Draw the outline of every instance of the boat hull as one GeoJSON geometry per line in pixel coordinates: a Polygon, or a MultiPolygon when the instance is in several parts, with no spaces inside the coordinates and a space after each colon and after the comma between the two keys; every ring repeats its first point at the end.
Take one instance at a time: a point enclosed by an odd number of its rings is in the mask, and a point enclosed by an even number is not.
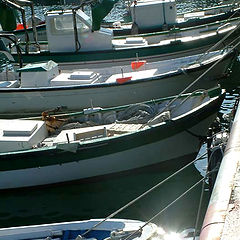
{"type": "Polygon", "coordinates": [[[187,114],[179,119],[172,120],[158,126],[142,131],[127,135],[105,140],[92,142],[88,144],[75,143],[76,151],[72,151],[72,145],[66,148],[62,149],[61,145],[50,148],[45,150],[37,149],[19,153],[0,154],[0,189],[6,189],[26,187],[58,183],[94,177],[131,170],[158,164],[173,160],[176,161],[182,156],[196,156],[200,147],[201,137],[205,135],[209,126],[215,117],[223,99],[223,94],[222,96],[204,104],[191,112],[191,114],[187,114]]]}

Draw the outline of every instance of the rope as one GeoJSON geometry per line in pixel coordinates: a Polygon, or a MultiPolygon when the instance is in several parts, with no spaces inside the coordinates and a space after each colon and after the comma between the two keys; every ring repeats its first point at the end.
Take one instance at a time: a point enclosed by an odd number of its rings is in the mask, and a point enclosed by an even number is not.
{"type": "MultiPolygon", "coordinates": [[[[205,181],[203,181],[203,183],[201,193],[199,204],[199,206],[196,220],[194,233],[193,240],[197,239],[196,238],[196,235],[197,231],[196,231],[200,216],[200,211],[202,206],[202,202],[204,193],[205,181]]],[[[218,170],[218,166],[216,166],[213,170],[209,171],[206,172],[206,176],[203,178],[206,179],[211,174],[214,172],[217,172],[218,170]]]]}
{"type": "MultiPolygon", "coordinates": [[[[231,53],[232,53],[232,50],[235,50],[240,43],[240,42],[239,42],[232,47],[231,46],[231,51],[229,51],[223,55],[223,57],[219,59],[210,67],[204,72],[194,81],[190,84],[183,90],[172,100],[168,103],[166,107],[158,114],[160,114],[167,110],[178,98],[196,83],[200,80],[210,71],[218,64],[227,56],[231,53]]],[[[228,44],[230,45],[234,43],[234,42],[240,39],[240,37],[235,38],[233,41],[228,44]]],[[[240,23],[239,26],[240,28],[240,23]]]]}
{"type": "MultiPolygon", "coordinates": [[[[146,222],[145,223],[143,226],[139,227],[139,229],[135,231],[125,238],[124,240],[128,240],[132,236],[137,233],[142,231],[143,228],[150,223],[157,217],[165,211],[175,203],[183,197],[193,189],[199,184],[202,182],[203,182],[203,186],[205,185],[205,181],[204,181],[208,176],[208,175],[214,171],[216,171],[216,169],[215,167],[212,171],[207,173],[205,177],[202,178],[197,182],[193,185],[187,190],[180,195],[173,201],[170,203],[164,208],[156,214],[150,219],[146,222]]],[[[200,203],[202,203],[204,189],[202,186],[202,190],[200,199],[200,203]]],[[[198,214],[198,218],[196,219],[199,219],[201,204],[199,204],[198,214]]],[[[192,239],[194,240],[196,238],[192,239]]]]}
{"type": "Polygon", "coordinates": [[[142,227],[143,228],[147,225],[153,220],[165,211],[174,204],[188,193],[193,189],[200,183],[203,181],[204,181],[205,177],[201,178],[200,180],[190,187],[190,188],[180,195],[173,201],[160,211],[156,214],[150,219],[142,226],[139,229],[132,233],[123,240],[128,240],[132,236],[138,232],[142,231],[142,227]]]}
{"type": "MultiPolygon", "coordinates": [[[[199,205],[197,214],[196,223],[195,221],[194,235],[193,240],[195,240],[196,236],[197,230],[196,231],[199,221],[200,215],[200,211],[202,207],[203,196],[204,194],[205,185],[205,181],[202,181],[202,185],[201,194],[199,202],[199,205]]],[[[206,172],[206,176],[203,178],[206,178],[207,174],[206,172]]]]}
{"type": "MultiPolygon", "coordinates": [[[[196,220],[195,224],[195,228],[193,229],[195,229],[194,233],[193,240],[195,240],[197,231],[196,231],[199,221],[200,215],[200,211],[202,206],[202,202],[203,198],[205,185],[205,181],[203,181],[201,193],[199,204],[199,206],[196,220]]],[[[210,172],[209,169],[209,163],[211,162],[212,158],[212,156],[216,150],[220,149],[223,157],[224,153],[221,145],[214,149],[214,150],[211,154],[209,158],[208,167],[206,170],[205,179],[208,175],[208,178],[210,174],[214,172],[218,171],[219,167],[217,164],[210,172]]],[[[222,132],[224,132],[223,130],[222,132]]]]}
{"type": "MultiPolygon", "coordinates": [[[[202,57],[201,55],[197,61],[199,61],[211,51],[215,49],[222,43],[224,44],[223,42],[233,33],[239,29],[240,27],[240,21],[236,26],[236,28],[235,28],[227,34],[219,41],[208,49],[203,55],[202,57]]],[[[226,46],[227,47],[229,44],[226,46]]]]}
{"type": "Polygon", "coordinates": [[[148,194],[160,186],[164,183],[171,179],[171,178],[175,176],[194,163],[204,157],[207,153],[204,153],[198,157],[180,169],[157,184],[148,190],[122,207],[114,212],[98,223],[96,224],[91,228],[82,234],[83,237],[85,235],[107,220],[113,217],[136,202],[141,199],[148,194]]]}
{"type": "MultiPolygon", "coordinates": [[[[228,51],[230,52],[225,53],[222,58],[221,58],[218,60],[210,67],[203,73],[194,81],[187,87],[177,95],[174,99],[169,102],[169,104],[161,111],[163,112],[173,103],[184,93],[189,89],[201,79],[218,64],[227,56],[231,53],[232,53],[232,51],[228,51]]],[[[239,42],[233,46],[232,49],[232,50],[236,49],[239,44],[240,46],[240,42],[239,42]]],[[[231,43],[237,41],[235,40],[240,39],[240,37],[237,37],[239,38],[233,40],[231,43]]]]}

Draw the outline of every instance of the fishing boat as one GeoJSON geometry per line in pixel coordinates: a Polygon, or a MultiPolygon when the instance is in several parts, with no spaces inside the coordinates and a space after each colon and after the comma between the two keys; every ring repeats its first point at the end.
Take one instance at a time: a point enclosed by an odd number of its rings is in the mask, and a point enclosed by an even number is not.
{"type": "MultiPolygon", "coordinates": [[[[239,17],[239,7],[237,3],[227,4],[185,12],[178,14],[177,12],[175,0],[155,1],[132,1],[129,7],[129,15],[130,21],[113,21],[111,22],[101,21],[102,19],[109,11],[101,17],[100,16],[99,11],[103,11],[103,2],[109,0],[105,0],[100,3],[93,3],[91,12],[93,25],[93,31],[98,30],[101,26],[107,28],[112,28],[114,36],[132,35],[138,33],[150,33],[164,31],[176,28],[181,29],[215,22],[229,19],[235,17],[239,17]],[[154,14],[153,11],[155,12],[158,14],[154,14]]],[[[38,40],[41,41],[47,41],[46,26],[46,22],[34,16],[38,23],[36,27],[38,40]]],[[[18,24],[18,26],[14,33],[17,37],[23,41],[25,40],[25,32],[23,24],[18,24]]],[[[26,23],[28,33],[30,41],[34,41],[33,33],[32,22],[30,18],[26,23]]],[[[112,1],[107,4],[112,4],[112,1]]]]}
{"type": "MultiPolygon", "coordinates": [[[[169,30],[176,28],[180,29],[197,26],[199,25],[212,23],[218,21],[227,20],[233,17],[239,17],[239,7],[237,3],[228,4],[212,7],[194,10],[186,12],[181,13],[177,14],[176,1],[174,0],[166,0],[160,1],[152,0],[148,1],[142,0],[136,1],[130,1],[132,2],[129,8],[130,11],[131,21],[130,23],[113,22],[112,26],[114,29],[114,35],[129,35],[139,33],[150,33],[169,30]]],[[[94,20],[96,21],[99,20],[95,16],[92,10],[93,25],[95,25],[94,20]]],[[[96,11],[94,7],[91,8],[96,11]]]]}
{"type": "Polygon", "coordinates": [[[59,73],[58,65],[52,61],[41,63],[29,64],[17,70],[22,78],[15,80],[14,76],[8,71],[0,83],[0,116],[3,117],[29,116],[38,115],[47,109],[63,108],[66,111],[74,111],[95,106],[108,107],[121,105],[144,101],[151,99],[169,96],[178,94],[187,88],[188,93],[197,89],[207,89],[216,86],[228,74],[235,59],[235,52],[230,49],[227,49],[208,53],[163,61],[150,63],[143,61],[134,61],[128,66],[94,69],[79,70],[68,72],[63,72],[59,73]]]}
{"type": "Polygon", "coordinates": [[[164,230],[152,223],[150,223],[145,226],[145,222],[140,221],[136,220],[122,219],[110,219],[106,220],[100,225],[94,228],[95,225],[100,223],[104,219],[89,219],[91,220],[58,223],[37,225],[26,226],[6,228],[0,228],[0,239],[9,240],[31,240],[35,239],[42,240],[79,240],[83,239],[88,240],[115,240],[124,239],[128,237],[132,240],[147,240],[152,238],[150,237],[158,236],[159,240],[163,239],[164,234],[164,230]],[[82,235],[92,228],[93,229],[83,236],[82,235]],[[141,229],[142,225],[144,227],[141,229]]]}
{"type": "Polygon", "coordinates": [[[137,104],[120,106],[107,109],[102,109],[101,107],[84,109],[83,111],[69,114],[54,116],[46,112],[42,112],[42,120],[28,119],[0,120],[1,135],[0,140],[0,189],[10,189],[59,183],[102,176],[147,167],[152,167],[162,163],[168,163],[172,161],[181,161],[181,159],[193,159],[198,152],[200,144],[207,132],[208,128],[214,119],[219,108],[224,98],[224,92],[218,88],[205,91],[197,91],[193,93],[153,100],[137,104]],[[174,145],[174,150],[170,148],[174,145]]]}
{"type": "MultiPolygon", "coordinates": [[[[131,37],[113,37],[113,30],[108,28],[101,28],[95,31],[92,30],[92,20],[80,9],[74,9],[62,11],[49,11],[46,15],[47,42],[37,42],[32,45],[23,43],[22,47],[24,50],[22,54],[23,63],[46,61],[50,59],[58,63],[61,69],[73,70],[72,69],[88,67],[89,68],[106,67],[114,65],[127,65],[138,57],[142,60],[155,61],[164,60],[178,57],[187,56],[204,52],[221,40],[222,41],[217,45],[218,49],[232,42],[239,33],[239,21],[240,17],[238,17],[203,25],[181,29],[172,29],[167,31],[145,34],[132,35],[131,37]],[[228,35],[227,39],[224,38],[224,43],[222,39],[228,35]]],[[[13,43],[11,51],[17,61],[18,55],[13,43]]]]}

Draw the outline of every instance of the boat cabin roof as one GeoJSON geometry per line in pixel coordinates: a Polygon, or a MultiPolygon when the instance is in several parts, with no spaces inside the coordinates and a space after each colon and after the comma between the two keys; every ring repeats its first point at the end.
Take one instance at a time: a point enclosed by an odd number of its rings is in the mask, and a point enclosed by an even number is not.
{"type": "Polygon", "coordinates": [[[51,60],[50,61],[41,63],[32,63],[28,64],[25,66],[19,69],[16,70],[19,72],[36,72],[49,71],[55,67],[59,66],[58,65],[58,64],[51,60]]]}

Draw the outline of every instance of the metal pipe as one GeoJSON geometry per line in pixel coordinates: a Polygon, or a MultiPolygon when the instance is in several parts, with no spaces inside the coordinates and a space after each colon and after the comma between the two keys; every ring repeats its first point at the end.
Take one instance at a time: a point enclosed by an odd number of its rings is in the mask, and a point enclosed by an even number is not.
{"type": "Polygon", "coordinates": [[[25,33],[25,39],[26,45],[25,50],[27,54],[29,51],[29,45],[28,47],[29,40],[29,36],[27,31],[26,22],[26,17],[24,8],[23,8],[14,2],[7,0],[5,0],[1,1],[7,6],[14,8],[20,11],[22,16],[22,20],[25,33]]]}
{"type": "Polygon", "coordinates": [[[31,17],[33,32],[33,38],[35,43],[38,47],[40,50],[40,46],[38,42],[37,32],[35,19],[34,4],[32,1],[24,0],[12,0],[14,1],[18,4],[22,6],[29,6],[31,10],[31,13],[32,17],[31,17]]]}
{"type": "Polygon", "coordinates": [[[78,38],[77,22],[76,17],[76,10],[74,9],[72,9],[73,15],[73,25],[74,31],[75,47],[75,51],[78,52],[80,48],[80,44],[78,38]]]}
{"type": "Polygon", "coordinates": [[[31,13],[32,17],[31,17],[33,32],[33,39],[35,43],[39,49],[40,51],[40,46],[38,42],[37,31],[36,26],[34,9],[34,5],[32,1],[24,0],[11,0],[13,1],[7,0],[2,1],[7,5],[16,9],[20,11],[22,16],[22,20],[25,33],[26,51],[27,54],[29,51],[29,44],[30,40],[27,29],[26,21],[26,17],[25,10],[22,6],[29,6],[31,10],[31,13]]]}
{"type": "Polygon", "coordinates": [[[18,40],[16,36],[14,34],[8,33],[0,33],[0,38],[5,38],[9,40],[15,44],[17,52],[19,65],[20,69],[23,66],[22,53],[20,48],[18,44],[18,40]]]}
{"type": "Polygon", "coordinates": [[[240,143],[240,134],[239,136],[240,128],[240,105],[238,107],[231,130],[230,136],[225,150],[224,155],[211,196],[207,211],[205,217],[202,227],[200,236],[200,240],[216,240],[221,238],[229,204],[229,202],[233,188],[233,182],[235,174],[237,170],[238,165],[240,161],[239,159],[240,143]]]}

